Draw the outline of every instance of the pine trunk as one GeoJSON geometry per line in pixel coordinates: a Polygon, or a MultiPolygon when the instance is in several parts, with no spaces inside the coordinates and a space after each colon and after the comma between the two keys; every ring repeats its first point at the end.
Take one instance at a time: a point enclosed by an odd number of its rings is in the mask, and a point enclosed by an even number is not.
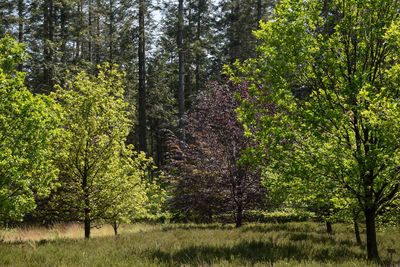
{"type": "Polygon", "coordinates": [[[44,25],[45,34],[44,39],[45,37],[44,52],[44,65],[43,76],[44,83],[46,87],[45,90],[50,91],[53,87],[53,72],[52,68],[53,64],[52,60],[53,56],[52,46],[54,34],[53,8],[54,8],[52,0],[47,0],[45,3],[44,22],[43,27],[44,25]]]}
{"type": "Polygon", "coordinates": [[[184,62],[183,39],[183,0],[179,0],[178,7],[178,35],[177,42],[179,57],[179,85],[178,92],[179,114],[179,121],[180,141],[185,144],[185,124],[184,117],[185,107],[184,86],[185,82],[184,81],[184,62]]]}
{"type": "Polygon", "coordinates": [[[257,0],[257,31],[260,27],[260,21],[262,18],[262,0],[257,0]]]}
{"type": "Polygon", "coordinates": [[[139,5],[139,45],[138,49],[139,77],[138,103],[139,121],[139,127],[138,131],[139,137],[139,147],[140,151],[147,152],[146,131],[146,85],[145,80],[146,82],[145,61],[145,26],[144,22],[145,12],[145,0],[140,0],[139,5]]]}
{"type": "MultiPolygon", "coordinates": [[[[200,40],[201,34],[201,26],[202,6],[202,0],[198,0],[198,4],[197,21],[196,40],[199,44],[201,40],[201,38],[200,40]]],[[[195,78],[195,86],[196,92],[197,94],[200,88],[200,55],[198,51],[196,53],[196,59],[195,78]]]]}
{"type": "MultiPolygon", "coordinates": [[[[18,0],[18,39],[19,43],[22,43],[23,41],[23,33],[24,29],[23,18],[24,5],[23,0],[18,0]]],[[[18,65],[18,71],[22,71],[23,69],[23,65],[22,63],[18,65]]]]}
{"type": "Polygon", "coordinates": [[[67,24],[66,26],[67,20],[67,6],[65,1],[62,2],[62,3],[60,19],[61,27],[61,35],[62,41],[61,48],[62,56],[61,58],[62,62],[60,63],[66,64],[67,54],[66,48],[67,40],[67,24]]]}
{"type": "Polygon", "coordinates": [[[91,62],[92,62],[92,39],[93,41],[92,35],[93,37],[92,28],[92,12],[93,14],[92,9],[92,0],[89,0],[88,5],[88,26],[89,30],[88,43],[88,61],[91,62]]]}
{"type": "Polygon", "coordinates": [[[114,50],[113,43],[113,34],[114,22],[113,5],[114,4],[113,0],[110,0],[109,3],[109,60],[110,64],[113,64],[113,56],[114,58],[113,51],[114,50]]]}

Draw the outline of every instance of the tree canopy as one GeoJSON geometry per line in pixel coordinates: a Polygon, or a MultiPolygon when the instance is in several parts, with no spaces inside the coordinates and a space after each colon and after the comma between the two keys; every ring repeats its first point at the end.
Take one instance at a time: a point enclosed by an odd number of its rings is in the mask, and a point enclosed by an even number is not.
{"type": "Polygon", "coordinates": [[[35,198],[47,196],[55,184],[58,172],[53,162],[56,151],[53,150],[59,122],[59,111],[51,98],[41,95],[33,96],[24,85],[25,73],[16,71],[18,65],[26,59],[25,47],[17,43],[11,38],[7,36],[0,40],[0,178],[0,221],[4,222],[22,219],[23,215],[35,209],[35,198]]]}
{"type": "Polygon", "coordinates": [[[68,78],[65,87],[58,86],[54,97],[62,107],[62,117],[63,139],[68,146],[66,156],[59,161],[63,186],[61,191],[57,193],[53,202],[58,206],[59,212],[67,211],[76,220],[82,220],[85,225],[85,237],[89,238],[90,234],[91,223],[97,220],[105,220],[118,223],[129,215],[144,210],[147,202],[146,183],[142,181],[146,172],[152,164],[152,160],[146,158],[145,154],[134,152],[131,145],[127,146],[125,142],[131,126],[131,116],[133,109],[124,99],[123,74],[118,71],[118,67],[105,64],[96,76],[81,72],[68,78]]]}
{"type": "Polygon", "coordinates": [[[333,185],[338,194],[331,194],[331,200],[344,198],[342,192],[357,201],[365,216],[367,231],[367,249],[369,259],[378,259],[375,226],[375,217],[398,196],[400,182],[399,169],[400,158],[399,133],[399,52],[399,2],[390,0],[380,1],[371,0],[361,1],[345,1],[281,1],[276,8],[272,20],[261,24],[261,29],[255,33],[261,42],[258,48],[259,58],[236,64],[237,72],[233,78],[239,81],[241,76],[252,84],[250,91],[257,99],[258,103],[243,102],[240,114],[250,135],[260,143],[262,153],[269,161],[269,169],[278,174],[280,181],[294,186],[305,183],[312,187],[317,184],[327,188],[333,185]],[[267,113],[261,104],[268,102],[275,103],[279,111],[272,115],[267,113]]]}

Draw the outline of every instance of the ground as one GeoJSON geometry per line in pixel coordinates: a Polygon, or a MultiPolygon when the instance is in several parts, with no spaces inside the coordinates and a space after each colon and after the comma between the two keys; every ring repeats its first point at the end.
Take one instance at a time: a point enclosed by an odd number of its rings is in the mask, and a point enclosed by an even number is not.
{"type": "MultiPolygon", "coordinates": [[[[301,223],[269,224],[248,224],[237,230],[231,225],[164,224],[160,225],[141,224],[123,225],[117,237],[113,236],[113,229],[108,226],[93,230],[93,237],[89,240],[84,240],[82,226],[75,224],[60,224],[49,229],[43,228],[6,229],[0,230],[0,236],[3,240],[0,244],[0,266],[273,266],[376,266],[376,263],[366,261],[365,245],[361,247],[356,244],[351,225],[341,224],[334,224],[334,235],[327,235],[323,224],[310,222],[301,223]]],[[[390,266],[400,266],[400,232],[398,227],[381,227],[378,233],[379,251],[384,264],[390,266]],[[395,249],[395,253],[389,255],[388,250],[395,249]]]]}

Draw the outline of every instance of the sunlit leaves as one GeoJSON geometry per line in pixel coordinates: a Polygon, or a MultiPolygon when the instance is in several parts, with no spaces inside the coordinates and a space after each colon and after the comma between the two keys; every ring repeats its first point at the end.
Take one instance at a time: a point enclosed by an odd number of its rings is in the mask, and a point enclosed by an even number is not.
{"type": "Polygon", "coordinates": [[[24,85],[25,73],[16,71],[17,66],[26,58],[23,46],[14,42],[12,38],[6,37],[0,40],[0,221],[20,220],[25,213],[32,211],[35,207],[35,198],[47,196],[56,184],[54,183],[58,173],[53,164],[53,159],[56,155],[57,139],[59,116],[57,107],[50,98],[43,96],[33,96],[24,85]]]}
{"type": "Polygon", "coordinates": [[[345,207],[339,203],[341,199],[354,198],[362,209],[371,209],[376,213],[398,196],[400,178],[398,173],[400,150],[398,144],[399,136],[399,79],[400,75],[398,57],[399,47],[399,4],[395,1],[332,1],[328,2],[314,1],[288,1],[279,2],[271,20],[261,24],[261,29],[255,33],[261,42],[258,58],[235,64],[233,69],[226,68],[235,81],[245,80],[253,84],[248,90],[256,100],[251,105],[244,100],[238,111],[247,131],[257,140],[266,153],[261,153],[270,162],[266,178],[267,184],[301,201],[308,201],[313,198],[317,201],[329,201],[336,207],[345,207]],[[263,112],[265,103],[274,103],[277,107],[275,114],[263,112]]]}
{"type": "Polygon", "coordinates": [[[134,152],[133,147],[125,144],[127,136],[132,125],[131,119],[133,110],[124,99],[123,74],[118,71],[118,66],[112,66],[107,64],[98,68],[98,74],[94,76],[83,72],[69,76],[64,87],[58,86],[58,91],[52,96],[61,104],[63,111],[62,125],[64,136],[64,140],[68,145],[67,155],[59,161],[63,184],[54,201],[55,205],[64,206],[58,208],[73,211],[72,218],[79,219],[84,218],[89,221],[100,220],[105,220],[117,223],[121,221],[127,221],[132,215],[144,213],[149,202],[148,188],[154,191],[152,185],[148,185],[145,178],[152,167],[153,162],[142,153],[134,152]]]}

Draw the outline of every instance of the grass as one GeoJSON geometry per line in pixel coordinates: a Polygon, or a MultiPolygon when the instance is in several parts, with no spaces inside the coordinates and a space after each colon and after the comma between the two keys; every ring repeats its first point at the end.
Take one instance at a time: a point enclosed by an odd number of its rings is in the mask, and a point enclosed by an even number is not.
{"type": "MultiPolygon", "coordinates": [[[[310,222],[304,223],[266,224],[253,224],[245,225],[240,229],[236,229],[231,225],[224,226],[216,224],[207,225],[185,224],[154,225],[136,224],[123,226],[118,237],[114,237],[112,228],[107,226],[98,230],[94,228],[93,237],[89,240],[84,240],[82,226],[75,224],[62,224],[50,229],[40,228],[29,228],[0,231],[0,236],[4,236],[4,241],[0,245],[0,266],[7,266],[273,266],[376,266],[376,263],[366,261],[365,247],[360,247],[355,243],[352,229],[350,225],[334,225],[335,235],[326,235],[324,225],[310,222]]],[[[379,251],[385,266],[400,266],[400,244],[396,241],[400,239],[400,232],[398,228],[384,228],[378,232],[379,251]],[[386,249],[395,249],[397,253],[392,255],[392,260],[386,249]]]]}

